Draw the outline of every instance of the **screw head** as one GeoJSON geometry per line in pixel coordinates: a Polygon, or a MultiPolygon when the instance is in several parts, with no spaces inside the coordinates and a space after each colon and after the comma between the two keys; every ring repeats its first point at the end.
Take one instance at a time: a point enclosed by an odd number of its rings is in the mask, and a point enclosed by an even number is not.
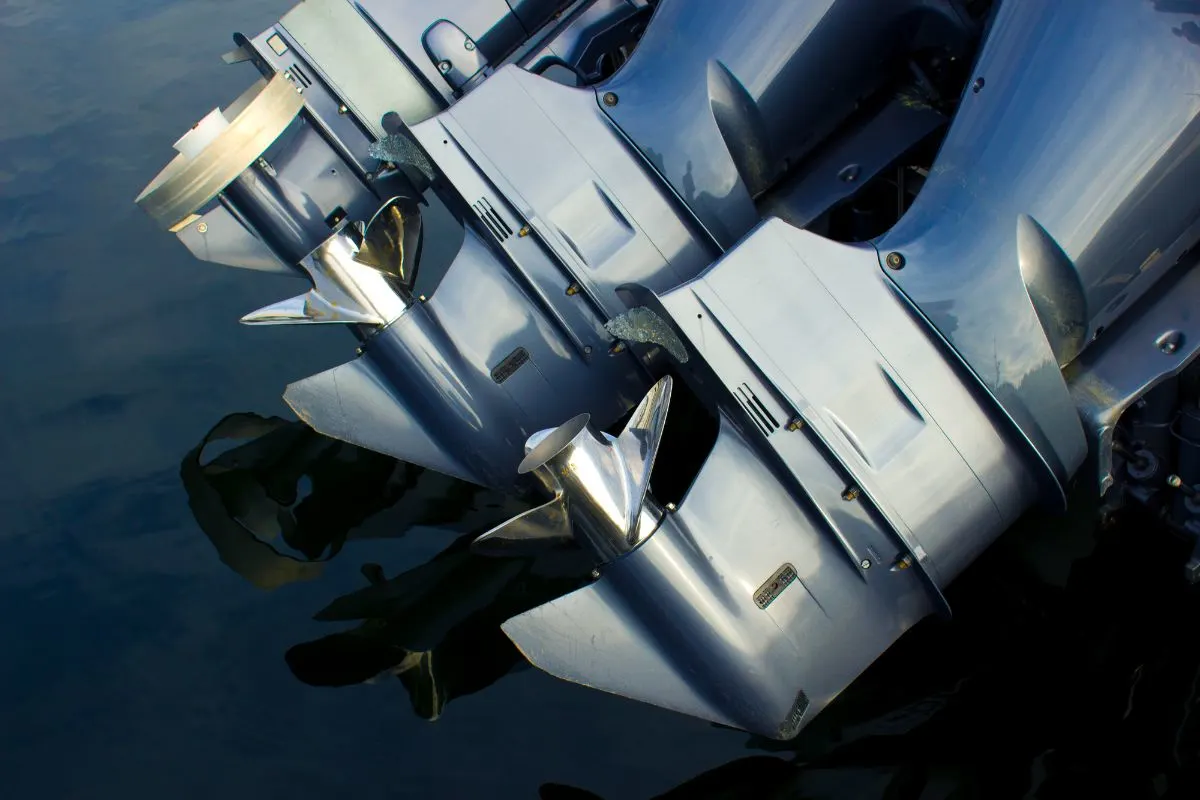
{"type": "Polygon", "coordinates": [[[447,73],[451,70],[452,66],[451,62],[447,60],[440,60],[437,65],[440,72],[444,74],[447,73]]]}
{"type": "Polygon", "coordinates": [[[787,430],[792,432],[800,430],[805,426],[804,420],[800,417],[793,417],[788,423],[786,427],[787,430]]]}
{"type": "Polygon", "coordinates": [[[470,51],[475,51],[476,45],[472,39],[466,39],[463,45],[465,50],[470,51]]]}
{"type": "Polygon", "coordinates": [[[612,92],[607,92],[602,95],[602,101],[606,106],[613,107],[617,105],[619,101],[618,96],[612,92]]]}
{"type": "Polygon", "coordinates": [[[864,570],[870,569],[871,565],[871,561],[865,558],[860,561],[860,567],[864,570]]]}
{"type": "Polygon", "coordinates": [[[886,266],[893,270],[900,270],[906,265],[906,261],[904,257],[901,253],[893,251],[887,254],[885,258],[885,262],[886,266]]]}
{"type": "Polygon", "coordinates": [[[208,224],[205,222],[200,222],[196,228],[197,232],[201,234],[206,234],[208,231],[208,224]]]}
{"type": "Polygon", "coordinates": [[[860,489],[855,486],[851,486],[844,490],[841,496],[844,501],[855,501],[860,495],[860,489]]]}
{"type": "Polygon", "coordinates": [[[518,237],[526,237],[530,234],[531,230],[529,226],[523,226],[518,232],[518,237]]]}
{"type": "Polygon", "coordinates": [[[565,293],[569,296],[573,296],[577,295],[580,291],[580,286],[576,283],[571,283],[567,288],[565,293]]]}
{"type": "Polygon", "coordinates": [[[339,115],[344,115],[348,113],[348,108],[345,104],[340,104],[337,110],[339,115]]]}

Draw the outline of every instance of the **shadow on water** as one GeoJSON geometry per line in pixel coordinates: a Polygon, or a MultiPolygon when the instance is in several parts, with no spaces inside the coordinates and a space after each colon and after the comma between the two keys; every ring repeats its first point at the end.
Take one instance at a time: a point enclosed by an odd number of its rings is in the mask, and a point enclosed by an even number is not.
{"type": "Polygon", "coordinates": [[[267,590],[320,577],[324,563],[357,538],[399,538],[421,528],[447,528],[461,535],[435,557],[389,578],[380,564],[362,564],[364,588],[333,599],[313,619],[355,626],[290,648],[284,658],[297,679],[312,686],[335,687],[362,684],[394,676],[407,691],[416,714],[435,721],[452,699],[487,687],[525,663],[499,626],[504,620],[576,588],[591,568],[579,552],[542,558],[495,559],[471,554],[470,540],[525,508],[501,494],[324,437],[299,422],[239,413],[222,420],[182,462],[181,475],[193,515],[225,564],[253,585],[267,590]]]}
{"type": "MultiPolygon", "coordinates": [[[[888,652],[791,743],[747,738],[748,756],[710,770],[658,796],[662,798],[867,798],[921,800],[952,798],[1200,797],[1200,594],[1179,579],[1184,548],[1132,513],[1101,529],[1057,520],[1030,521],[1010,532],[950,589],[955,621],[927,620],[888,652]]],[[[403,537],[434,526],[458,534],[444,551],[389,578],[379,564],[362,564],[363,588],[333,599],[313,618],[342,629],[290,647],[283,656],[297,680],[316,687],[336,687],[398,679],[418,716],[435,721],[454,698],[483,690],[527,664],[498,627],[505,619],[580,586],[590,567],[580,554],[498,560],[469,553],[470,539],[523,508],[510,498],[318,435],[299,422],[237,413],[221,421],[183,460],[181,474],[195,518],[225,564],[255,586],[270,590],[296,581],[319,580],[324,561],[349,556],[356,540],[403,537]]],[[[581,800],[599,797],[583,788],[548,782],[539,789],[543,800],[581,800]]]]}

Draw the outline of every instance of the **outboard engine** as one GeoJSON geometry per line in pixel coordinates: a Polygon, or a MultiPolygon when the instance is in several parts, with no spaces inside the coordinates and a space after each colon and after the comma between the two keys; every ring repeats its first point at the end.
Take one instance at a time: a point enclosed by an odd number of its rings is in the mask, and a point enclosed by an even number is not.
{"type": "MultiPolygon", "coordinates": [[[[202,260],[307,278],[308,291],[245,316],[245,324],[347,324],[359,342],[357,359],[289,386],[284,399],[318,432],[533,501],[535,507],[480,537],[473,547],[498,558],[545,549],[582,548],[596,563],[589,585],[507,620],[503,628],[533,664],[566,679],[775,738],[790,738],[916,621],[949,611],[942,589],[1035,502],[1062,508],[1072,479],[1086,480],[1110,507],[1133,501],[1154,508],[1180,533],[1200,541],[1200,407],[1197,376],[1200,200],[1190,188],[1200,176],[1200,54],[1189,13],[1167,3],[948,0],[577,0],[451,0],[306,0],[255,39],[238,36],[228,62],[250,61],[264,77],[231,107],[210,113],[176,144],[179,154],[137,202],[202,260]],[[458,243],[446,265],[429,258],[425,238],[445,232],[458,243]]],[[[1200,546],[1187,575],[1200,581],[1200,546]]]]}

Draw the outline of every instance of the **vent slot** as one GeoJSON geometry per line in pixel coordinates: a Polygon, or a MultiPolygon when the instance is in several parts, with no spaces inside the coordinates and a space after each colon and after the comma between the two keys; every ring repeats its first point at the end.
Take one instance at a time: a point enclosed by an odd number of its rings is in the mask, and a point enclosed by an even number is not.
{"type": "Polygon", "coordinates": [[[765,436],[769,436],[780,428],[780,424],[746,383],[742,383],[737,389],[736,394],[740,402],[747,412],[750,418],[765,436]]]}
{"type": "Polygon", "coordinates": [[[498,241],[503,242],[512,235],[512,229],[499,215],[486,199],[481,198],[471,205],[474,210],[498,241]]]}
{"type": "Polygon", "coordinates": [[[311,87],[313,81],[301,68],[298,64],[293,64],[289,71],[304,88],[311,87]]]}

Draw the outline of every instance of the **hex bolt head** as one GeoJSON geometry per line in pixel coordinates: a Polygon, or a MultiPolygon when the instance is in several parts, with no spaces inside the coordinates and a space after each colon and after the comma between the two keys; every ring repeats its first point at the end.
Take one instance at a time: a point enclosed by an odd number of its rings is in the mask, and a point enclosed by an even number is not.
{"type": "Polygon", "coordinates": [[[885,263],[887,267],[893,270],[900,270],[906,265],[906,261],[904,257],[901,253],[893,251],[887,254],[885,258],[885,263]]]}
{"type": "Polygon", "coordinates": [[[606,106],[613,107],[617,105],[619,101],[618,96],[612,92],[607,92],[602,95],[602,101],[606,106]]]}

